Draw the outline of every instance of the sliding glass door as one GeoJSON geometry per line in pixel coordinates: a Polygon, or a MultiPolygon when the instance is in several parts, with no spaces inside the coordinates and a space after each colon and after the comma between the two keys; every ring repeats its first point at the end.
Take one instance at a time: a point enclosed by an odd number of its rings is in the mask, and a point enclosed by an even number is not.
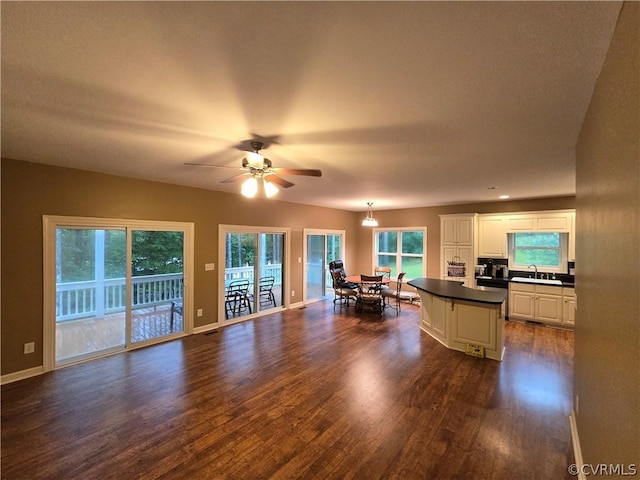
{"type": "Polygon", "coordinates": [[[182,334],[186,331],[185,279],[190,268],[189,253],[192,240],[192,224],[168,224],[164,222],[142,222],[62,217],[45,217],[45,346],[45,368],[50,369],[66,364],[145,344],[153,343],[182,334]]]}
{"type": "Polygon", "coordinates": [[[221,299],[223,323],[232,323],[263,312],[283,307],[286,299],[284,293],[286,284],[285,265],[287,238],[287,231],[262,227],[221,226],[220,234],[223,239],[224,251],[223,291],[221,293],[221,299]]]}
{"type": "Polygon", "coordinates": [[[305,232],[305,273],[304,296],[305,301],[311,301],[321,299],[332,292],[332,281],[328,269],[328,265],[332,260],[343,259],[343,252],[344,248],[343,244],[344,232],[340,231],[319,231],[307,229],[305,232]]]}
{"type": "Polygon", "coordinates": [[[131,280],[131,330],[130,339],[132,343],[143,342],[184,331],[183,313],[183,304],[184,238],[184,231],[132,230],[131,280]]]}
{"type": "Polygon", "coordinates": [[[56,274],[55,288],[56,364],[115,349],[123,349],[126,343],[126,317],[125,313],[126,297],[125,281],[126,259],[126,229],[57,228],[55,232],[56,242],[55,270],[56,274]]]}

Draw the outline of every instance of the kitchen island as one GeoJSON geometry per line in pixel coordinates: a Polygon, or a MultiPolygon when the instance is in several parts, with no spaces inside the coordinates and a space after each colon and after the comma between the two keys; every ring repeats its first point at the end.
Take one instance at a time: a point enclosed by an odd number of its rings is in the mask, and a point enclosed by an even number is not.
{"type": "Polygon", "coordinates": [[[508,293],[503,289],[475,289],[463,287],[461,282],[423,278],[417,278],[407,283],[416,288],[420,296],[422,313],[420,325],[421,329],[448,348],[496,360],[502,360],[504,353],[504,318],[502,312],[502,305],[508,293]]]}

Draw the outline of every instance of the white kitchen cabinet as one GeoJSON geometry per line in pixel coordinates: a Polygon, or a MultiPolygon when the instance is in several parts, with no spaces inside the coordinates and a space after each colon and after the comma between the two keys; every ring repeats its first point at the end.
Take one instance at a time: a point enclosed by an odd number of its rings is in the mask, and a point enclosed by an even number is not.
{"type": "Polygon", "coordinates": [[[575,291],[573,288],[563,287],[563,311],[562,324],[569,326],[575,326],[576,304],[575,291]]]}
{"type": "Polygon", "coordinates": [[[477,215],[474,214],[470,215],[445,215],[441,216],[441,245],[466,245],[473,246],[474,242],[475,219],[477,215]]]}
{"type": "Polygon", "coordinates": [[[503,258],[507,258],[508,254],[507,243],[507,230],[506,232],[507,217],[500,215],[492,215],[488,216],[480,215],[478,218],[478,257],[503,258]]]}
{"type": "Polygon", "coordinates": [[[474,266],[476,262],[477,252],[476,239],[477,235],[476,222],[477,214],[466,214],[462,215],[441,215],[441,278],[447,280],[460,281],[465,286],[473,287],[475,283],[474,266]],[[465,263],[465,275],[462,277],[450,277],[448,274],[448,266],[450,261],[457,261],[465,263]]]}
{"type": "Polygon", "coordinates": [[[461,245],[463,246],[443,246],[441,250],[441,255],[442,267],[441,265],[442,278],[446,280],[452,280],[464,282],[464,286],[470,286],[475,273],[474,269],[475,261],[474,250],[472,246],[461,245]],[[447,274],[449,261],[458,261],[466,264],[465,274],[464,277],[449,277],[447,274]]]}
{"type": "Polygon", "coordinates": [[[506,224],[506,232],[551,232],[570,233],[571,231],[573,210],[562,210],[558,211],[527,212],[507,215],[506,224]]]}
{"type": "Polygon", "coordinates": [[[564,311],[563,294],[563,288],[559,286],[555,286],[531,284],[522,284],[510,283],[509,288],[509,298],[510,302],[509,307],[509,318],[517,319],[538,321],[550,324],[562,324],[564,311]]]}
{"type": "Polygon", "coordinates": [[[535,320],[535,305],[534,307],[535,294],[526,292],[516,291],[510,291],[509,296],[509,318],[516,318],[528,320],[535,320]]]}
{"type": "Polygon", "coordinates": [[[507,218],[507,232],[531,232],[535,231],[536,225],[535,217],[531,215],[523,215],[512,215],[507,218]]]}
{"type": "Polygon", "coordinates": [[[536,294],[535,301],[535,320],[547,323],[562,323],[562,295],[536,294]]]}

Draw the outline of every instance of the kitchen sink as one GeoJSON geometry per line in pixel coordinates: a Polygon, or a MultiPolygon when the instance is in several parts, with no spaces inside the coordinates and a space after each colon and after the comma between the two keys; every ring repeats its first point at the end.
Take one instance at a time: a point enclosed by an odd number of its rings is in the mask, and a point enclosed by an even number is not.
{"type": "Polygon", "coordinates": [[[546,279],[538,279],[522,277],[515,277],[511,278],[512,283],[513,282],[529,283],[542,284],[551,285],[555,285],[562,286],[562,280],[546,279]]]}

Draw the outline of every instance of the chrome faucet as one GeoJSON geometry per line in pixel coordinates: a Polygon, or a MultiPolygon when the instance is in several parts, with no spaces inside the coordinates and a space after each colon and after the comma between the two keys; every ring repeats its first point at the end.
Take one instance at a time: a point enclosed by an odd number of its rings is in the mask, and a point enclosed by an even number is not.
{"type": "Polygon", "coordinates": [[[537,267],[535,264],[530,264],[528,268],[534,267],[535,271],[534,279],[537,279],[538,278],[538,274],[537,267]]]}

